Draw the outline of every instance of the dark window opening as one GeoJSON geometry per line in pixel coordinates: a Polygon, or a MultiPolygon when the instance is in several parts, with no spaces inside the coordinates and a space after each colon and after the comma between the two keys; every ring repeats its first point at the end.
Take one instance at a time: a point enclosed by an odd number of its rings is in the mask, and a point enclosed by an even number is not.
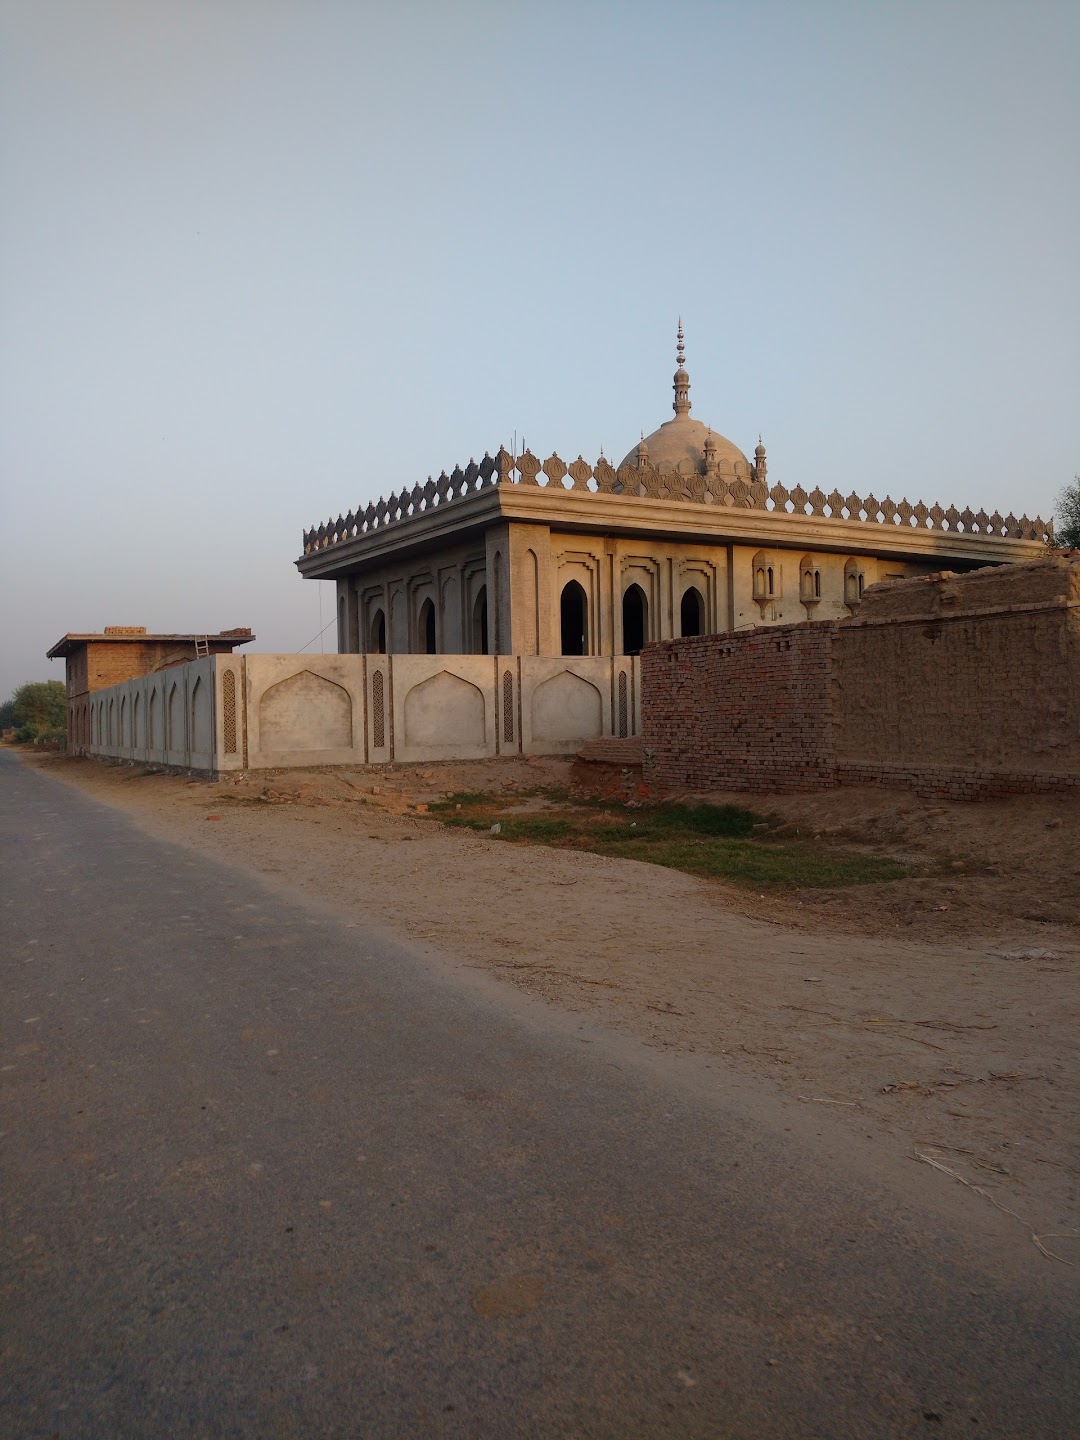
{"type": "Polygon", "coordinates": [[[561,623],[561,654],[569,656],[583,656],[588,653],[587,634],[587,600],[584,588],[576,581],[570,581],[563,588],[560,601],[561,623]]]}
{"type": "Polygon", "coordinates": [[[692,586],[683,595],[681,605],[681,615],[680,634],[685,637],[703,636],[705,628],[705,613],[704,600],[700,592],[692,586]]]}
{"type": "Polygon", "coordinates": [[[638,655],[644,647],[647,637],[647,601],[643,590],[637,584],[631,584],[623,596],[623,653],[630,656],[638,655]]]}
{"type": "Polygon", "coordinates": [[[380,609],[375,612],[372,622],[370,653],[379,654],[386,654],[386,626],[384,612],[380,609]]]}
{"type": "Polygon", "coordinates": [[[488,623],[487,594],[486,585],[480,588],[475,599],[473,609],[473,621],[472,652],[480,654],[490,654],[488,644],[488,623]]]}
{"type": "Polygon", "coordinates": [[[422,648],[421,653],[432,654],[437,653],[436,640],[436,620],[434,606],[431,599],[426,599],[421,607],[419,623],[419,636],[422,648]]]}

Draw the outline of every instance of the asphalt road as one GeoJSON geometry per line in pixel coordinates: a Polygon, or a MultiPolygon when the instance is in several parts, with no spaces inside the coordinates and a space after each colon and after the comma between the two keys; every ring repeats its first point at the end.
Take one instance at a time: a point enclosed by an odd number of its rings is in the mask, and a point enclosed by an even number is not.
{"type": "MultiPolygon", "coordinates": [[[[804,1108],[748,1110],[716,1069],[691,1078],[635,1045],[491,996],[390,940],[271,893],[246,874],[146,836],[126,818],[0,755],[2,874],[0,1435],[8,1438],[525,1436],[854,1437],[951,1436],[1056,1439],[1080,1435],[1075,1307],[1067,1273],[1015,1239],[1008,1220],[957,1188],[955,1217],[845,1161],[835,1138],[817,1139],[804,1108]]],[[[918,1184],[949,1184],[914,1164],[918,1184]]]]}

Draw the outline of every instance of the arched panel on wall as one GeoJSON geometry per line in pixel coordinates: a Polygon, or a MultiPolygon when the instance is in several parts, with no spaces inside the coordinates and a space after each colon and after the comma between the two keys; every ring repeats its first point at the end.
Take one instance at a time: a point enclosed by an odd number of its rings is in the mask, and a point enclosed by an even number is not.
{"type": "Polygon", "coordinates": [[[494,604],[490,626],[491,653],[499,654],[504,645],[504,639],[502,635],[502,602],[504,591],[504,585],[502,575],[502,554],[496,549],[493,559],[494,604]]]}
{"type": "Polygon", "coordinates": [[[406,597],[401,589],[393,589],[389,599],[389,629],[387,651],[394,653],[409,653],[408,635],[406,619],[406,597]]]}
{"type": "Polygon", "coordinates": [[[479,654],[490,654],[487,591],[486,585],[481,585],[473,602],[470,630],[470,653],[479,654]]]}
{"type": "Polygon", "coordinates": [[[208,754],[211,748],[211,725],[209,689],[200,676],[195,682],[190,695],[190,747],[193,752],[200,754],[208,754]]]}
{"type": "Polygon", "coordinates": [[[259,703],[259,738],[263,751],[299,750],[304,751],[349,748],[352,744],[352,701],[347,690],[326,678],[305,670],[276,683],[264,692],[259,703]]]}
{"type": "Polygon", "coordinates": [[[461,603],[459,589],[459,580],[456,572],[444,576],[441,580],[438,619],[442,650],[448,653],[460,653],[465,647],[465,640],[461,633],[461,603]]]}
{"type": "Polygon", "coordinates": [[[683,594],[680,605],[680,635],[684,637],[699,636],[705,634],[705,602],[703,596],[696,586],[691,586],[683,594]]]}
{"type": "Polygon", "coordinates": [[[530,631],[533,643],[531,653],[539,655],[541,647],[540,638],[539,560],[535,551],[529,547],[526,552],[526,576],[532,612],[530,631]]]}
{"type": "Polygon", "coordinates": [[[115,706],[114,697],[110,697],[108,702],[107,719],[107,743],[110,747],[114,744],[115,728],[115,706]]]}
{"type": "Polygon", "coordinates": [[[347,648],[349,653],[360,653],[360,629],[359,596],[354,582],[349,579],[346,583],[348,603],[348,643],[347,648]]]}
{"type": "Polygon", "coordinates": [[[178,684],[173,681],[168,691],[166,735],[166,749],[172,751],[180,751],[185,749],[185,720],[182,693],[178,684]]]}
{"type": "Polygon", "coordinates": [[[484,694],[477,686],[444,670],[411,688],[406,697],[404,707],[404,730],[406,746],[418,748],[458,748],[463,751],[484,750],[486,743],[486,723],[484,694]]]}
{"type": "Polygon", "coordinates": [[[119,703],[118,744],[119,748],[125,748],[129,742],[128,729],[127,695],[121,695],[119,703]]]}
{"type": "Polygon", "coordinates": [[[143,745],[142,726],[142,708],[140,695],[136,692],[132,704],[132,731],[131,742],[133,747],[139,748],[143,745]]]}
{"type": "Polygon", "coordinates": [[[588,625],[588,598],[582,585],[577,580],[569,580],[562,588],[560,602],[561,653],[566,656],[583,656],[589,654],[588,625]]]}
{"type": "Polygon", "coordinates": [[[150,690],[147,713],[147,747],[152,749],[157,742],[158,719],[157,715],[158,703],[158,696],[156,687],[150,690]]]}
{"type": "Polygon", "coordinates": [[[534,743],[565,743],[600,737],[603,732],[603,711],[601,695],[596,686],[565,670],[541,683],[533,692],[531,704],[531,735],[534,743]]]}
{"type": "Polygon", "coordinates": [[[648,601],[643,589],[634,582],[625,588],[622,604],[623,653],[630,656],[640,654],[648,638],[648,601]]]}

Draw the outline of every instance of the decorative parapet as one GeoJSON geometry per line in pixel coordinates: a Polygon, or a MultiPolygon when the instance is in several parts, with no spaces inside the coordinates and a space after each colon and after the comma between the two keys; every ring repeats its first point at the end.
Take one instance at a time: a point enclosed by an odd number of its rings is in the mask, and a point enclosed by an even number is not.
{"type": "Polygon", "coordinates": [[[486,453],[479,465],[474,461],[397,494],[303,532],[303,554],[310,555],[461,500],[483,489],[513,485],[684,502],[722,507],[804,515],[813,518],[1047,543],[1053,542],[1053,520],[1021,517],[916,503],[849,494],[768,485],[753,466],[748,476],[724,462],[713,462],[706,473],[652,466],[646,461],[616,469],[603,456],[592,467],[580,456],[567,466],[555,453],[543,462],[527,450],[515,457],[501,447],[495,458],[486,453]]]}

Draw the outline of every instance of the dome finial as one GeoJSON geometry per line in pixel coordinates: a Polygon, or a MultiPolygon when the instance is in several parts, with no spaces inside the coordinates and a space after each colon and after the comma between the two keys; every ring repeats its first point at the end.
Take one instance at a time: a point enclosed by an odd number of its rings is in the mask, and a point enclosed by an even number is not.
{"type": "Polygon", "coordinates": [[[680,314],[677,333],[677,369],[675,374],[673,388],[676,396],[672,407],[677,417],[688,416],[691,408],[689,397],[690,380],[685,367],[685,348],[683,330],[680,314]]]}

